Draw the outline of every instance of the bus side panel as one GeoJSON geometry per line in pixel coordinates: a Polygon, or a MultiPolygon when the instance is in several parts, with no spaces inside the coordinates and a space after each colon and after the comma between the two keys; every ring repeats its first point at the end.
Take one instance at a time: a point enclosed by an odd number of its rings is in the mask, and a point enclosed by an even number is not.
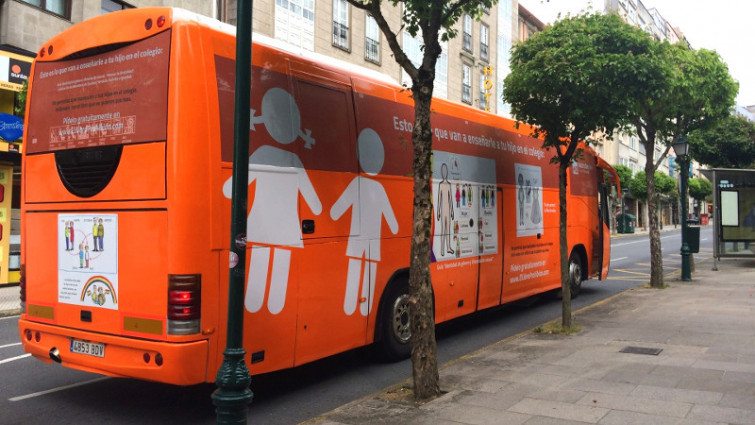
{"type": "MultiPolygon", "coordinates": [[[[164,199],[166,195],[165,177],[165,143],[158,142],[124,146],[119,166],[111,180],[103,190],[85,201],[94,201],[157,199],[164,199]]],[[[37,155],[27,155],[24,160],[25,176],[24,183],[25,199],[27,203],[79,202],[83,199],[70,193],[64,186],[57,174],[51,176],[51,171],[56,169],[55,157],[53,153],[46,153],[37,155]]]]}

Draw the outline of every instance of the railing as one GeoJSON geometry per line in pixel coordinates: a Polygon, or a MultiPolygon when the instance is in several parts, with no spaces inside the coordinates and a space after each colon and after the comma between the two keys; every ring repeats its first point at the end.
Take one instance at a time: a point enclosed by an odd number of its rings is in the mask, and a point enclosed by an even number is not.
{"type": "Polygon", "coordinates": [[[379,48],[379,44],[377,41],[370,38],[365,38],[365,59],[372,62],[379,63],[380,59],[379,48]]]}
{"type": "Polygon", "coordinates": [[[334,21],[333,26],[333,44],[338,47],[345,49],[349,49],[349,27],[341,23],[334,21]]]}

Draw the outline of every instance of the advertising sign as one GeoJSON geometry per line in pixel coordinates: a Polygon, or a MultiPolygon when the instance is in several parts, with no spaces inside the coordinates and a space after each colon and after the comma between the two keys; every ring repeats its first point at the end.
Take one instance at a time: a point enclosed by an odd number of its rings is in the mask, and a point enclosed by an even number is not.
{"type": "Polygon", "coordinates": [[[103,54],[65,61],[47,62],[36,62],[29,117],[35,123],[29,128],[26,153],[37,153],[65,149],[165,140],[166,133],[169,51],[171,35],[170,30],[152,37],[103,54]],[[34,93],[44,93],[40,97],[34,93]]]}

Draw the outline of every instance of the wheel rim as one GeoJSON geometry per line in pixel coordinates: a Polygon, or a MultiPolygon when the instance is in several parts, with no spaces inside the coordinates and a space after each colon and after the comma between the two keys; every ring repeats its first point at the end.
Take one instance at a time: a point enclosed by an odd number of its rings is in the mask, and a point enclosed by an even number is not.
{"type": "Polygon", "coordinates": [[[403,344],[408,343],[411,336],[411,332],[409,320],[409,297],[407,294],[403,294],[394,301],[392,311],[392,327],[393,335],[397,341],[403,344]]]}
{"type": "Polygon", "coordinates": [[[571,260],[569,266],[569,276],[571,288],[579,288],[581,285],[581,277],[582,275],[581,270],[581,266],[578,262],[571,260]]]}

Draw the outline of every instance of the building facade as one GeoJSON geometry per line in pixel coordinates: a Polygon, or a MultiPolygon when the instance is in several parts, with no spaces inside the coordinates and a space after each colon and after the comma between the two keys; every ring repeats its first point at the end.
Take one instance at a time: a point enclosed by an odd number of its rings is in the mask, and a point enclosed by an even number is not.
{"type": "MultiPolygon", "coordinates": [[[[284,41],[301,48],[374,70],[390,76],[398,83],[408,87],[412,83],[393,58],[391,50],[372,16],[363,10],[354,7],[345,0],[256,0],[253,6],[253,32],[284,41]]],[[[502,80],[508,72],[508,51],[516,38],[518,9],[518,0],[502,0],[483,13],[479,20],[467,15],[462,16],[457,24],[458,36],[442,44],[443,52],[436,65],[435,96],[491,112],[505,115],[506,111],[500,100],[502,80]]],[[[415,64],[419,64],[422,57],[422,42],[403,30],[396,37],[403,50],[415,64]]],[[[383,6],[383,12],[391,28],[398,30],[401,26],[402,11],[400,6],[394,7],[383,6]]],[[[236,23],[236,2],[226,0],[221,7],[221,14],[231,25],[236,23]]]]}

